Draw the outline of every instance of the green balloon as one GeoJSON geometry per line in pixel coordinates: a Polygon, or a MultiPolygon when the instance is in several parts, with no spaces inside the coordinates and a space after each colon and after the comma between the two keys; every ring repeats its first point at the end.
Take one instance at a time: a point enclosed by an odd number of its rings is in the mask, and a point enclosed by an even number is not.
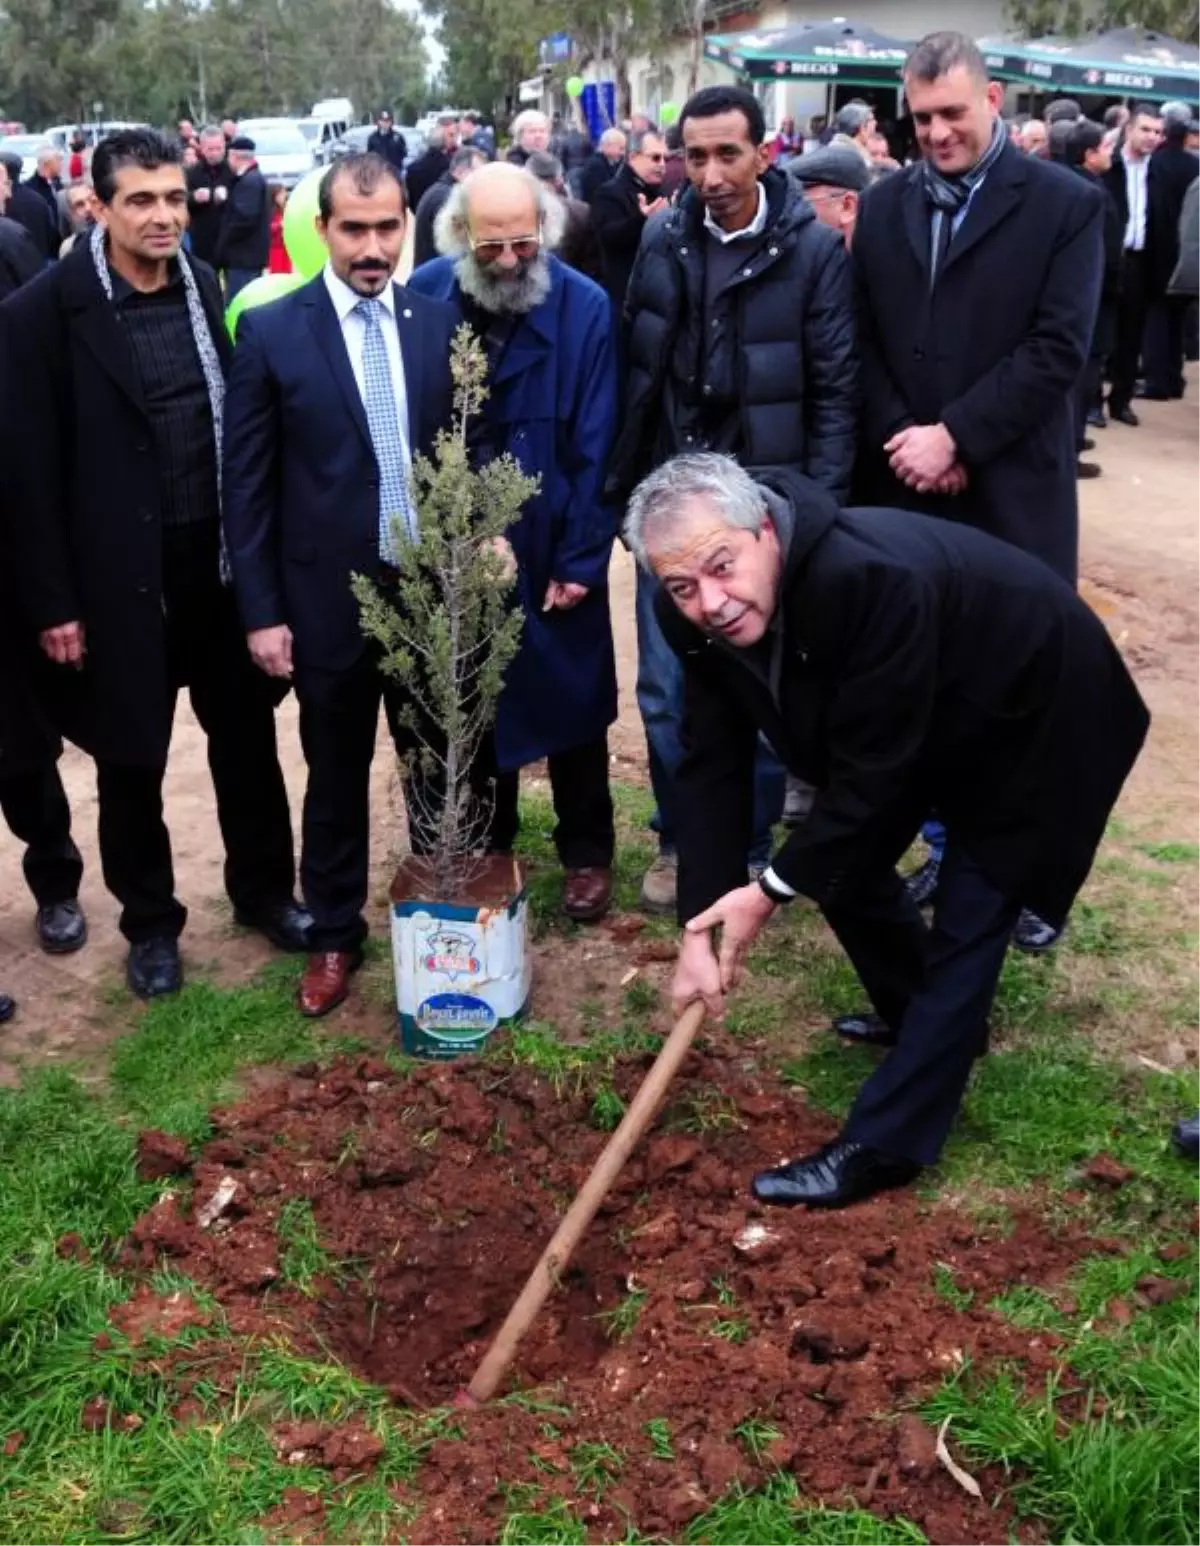
{"type": "Polygon", "coordinates": [[[326,247],[315,227],[315,222],[319,212],[318,195],[324,169],[316,168],[305,176],[292,190],[285,205],[283,224],[284,245],[296,272],[306,278],[312,278],[323,269],[327,255],[326,247]]]}
{"type": "Polygon", "coordinates": [[[663,102],[659,111],[659,122],[661,126],[667,127],[677,122],[680,115],[680,105],[674,101],[663,102]]]}
{"type": "Polygon", "coordinates": [[[228,307],[225,314],[226,325],[231,338],[236,341],[237,326],[241,314],[245,311],[277,299],[307,282],[303,273],[285,274],[264,274],[253,280],[238,293],[228,307]]]}
{"type": "Polygon", "coordinates": [[[578,98],[583,94],[585,84],[582,77],[574,75],[566,79],[565,86],[565,90],[568,96],[574,99],[578,98]]]}

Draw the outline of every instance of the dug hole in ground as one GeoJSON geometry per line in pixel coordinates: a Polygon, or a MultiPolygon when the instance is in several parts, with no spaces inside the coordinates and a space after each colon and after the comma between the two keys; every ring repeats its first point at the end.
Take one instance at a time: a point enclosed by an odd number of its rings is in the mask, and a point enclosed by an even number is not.
{"type": "MultiPolygon", "coordinates": [[[[342,1010],[309,1028],[314,1060],[238,1074],[238,1093],[216,1109],[204,1141],[144,1131],[137,1164],[159,1199],[106,1245],[95,1272],[126,1275],[94,1341],[96,1365],[130,1342],[136,1377],[105,1397],[99,1375],[69,1419],[72,1442],[103,1441],[106,1464],[151,1421],[148,1392],[167,1391],[175,1434],[202,1429],[215,1447],[237,1424],[260,1423],[271,1441],[270,1503],[230,1522],[214,1506],[205,1538],[340,1539],[336,1510],[366,1487],[387,1502],[375,1538],[416,1541],[797,1539],[713,1523],[723,1501],[772,1489],[807,1505],[858,1511],[856,1540],[978,1542],[1064,1538],[1050,1509],[1022,1511],[1015,1490],[1030,1467],[973,1460],[952,1423],[948,1448],[978,1482],[977,1498],[936,1459],[929,1399],[956,1375],[990,1378],[1009,1368],[1018,1397],[1034,1404],[1057,1379],[1048,1425],[1064,1444],[1087,1423],[1132,1428],[1131,1404],[1090,1402],[1070,1360],[1084,1335],[1117,1366],[1195,1290],[1194,1215],[1169,1192],[1166,1110],[1155,1114],[1153,1174],[1083,1153],[1059,1166],[1055,1190],[1024,1179],[893,1193],[839,1214],[758,1210],[745,1191],[751,1173],[823,1142],[837,1129],[808,1073],[788,1075],[788,1060],[826,1045],[829,997],[807,987],[837,969],[813,932],[766,962],[737,1008],[773,1032],[709,1027],[529,1335],[500,1397],[476,1414],[435,1415],[468,1380],[654,1056],[674,944],[662,926],[620,916],[586,931],[556,924],[553,861],[533,876],[531,1025],[498,1035],[483,1057],[448,1064],[398,1065],[387,897],[404,834],[389,813],[395,769],[383,733],[375,766],[372,919],[377,949],[342,1010]],[[289,1415],[255,1378],[266,1352],[309,1360],[289,1415]],[[386,1410],[320,1394],[338,1365],[387,1394],[386,1410]],[[419,1468],[390,1470],[392,1432],[408,1416],[423,1426],[419,1468]],[[613,1060],[579,1068],[604,1037],[613,1060]]],[[[1195,410],[1188,403],[1144,406],[1140,432],[1113,426],[1098,437],[1105,477],[1084,486],[1084,592],[1120,643],[1156,716],[1149,743],[1064,950],[1040,967],[1018,963],[1033,1009],[1017,998],[999,1040],[1001,1067],[1055,991],[1113,1073],[1106,1131],[1125,1141],[1148,1069],[1195,1068],[1196,611],[1195,410]]],[[[87,950],[55,962],[36,951],[17,843],[0,832],[0,982],[22,1005],[0,1041],[0,1083],[69,1063],[99,1098],[109,1090],[114,1058],[176,1010],[135,1008],[117,986],[125,953],[95,853],[94,770],[70,750],[62,765],[86,862],[87,950]]],[[[181,703],[165,797],[181,894],[192,910],[182,943],[190,981],[233,993],[289,967],[230,922],[203,738],[181,703]]],[[[612,583],[623,709],[611,740],[617,784],[645,784],[645,746],[635,705],[632,571],[618,553],[612,583]]],[[[44,1459],[54,1504],[38,1519],[46,1539],[107,1474],[56,1436],[44,1459]]],[[[956,1163],[999,1165],[1030,1137],[1019,1086],[968,1133],[956,1163]]],[[[71,1539],[160,1536],[133,1481],[106,1523],[72,1521],[71,1539]]],[[[28,1492],[39,1437],[1,1434],[0,1513],[28,1492]]],[[[290,700],[278,715],[285,774],[298,813],[305,774],[290,700]]],[[[625,821],[619,891],[628,909],[651,847],[625,821]]],[[[1070,1539],[1149,1539],[1078,1521],[1070,1539]]],[[[1069,1081],[1042,1105],[1074,1121],[1069,1081]]],[[[1057,1038],[1058,1020],[1026,1033],[1025,1047],[1057,1038]]],[[[82,1262],[87,1252],[64,1232],[58,1255],[82,1262]]],[[[844,1079],[841,1049],[831,1049],[822,1076],[844,1079]]],[[[1132,1492],[1138,1479],[1117,1467],[1112,1492],[1132,1492]]]]}

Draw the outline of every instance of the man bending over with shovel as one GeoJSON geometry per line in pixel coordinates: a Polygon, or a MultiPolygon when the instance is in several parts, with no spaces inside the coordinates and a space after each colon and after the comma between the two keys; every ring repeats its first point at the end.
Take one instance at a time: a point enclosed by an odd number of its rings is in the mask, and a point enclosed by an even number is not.
{"type": "Polygon", "coordinates": [[[938,1158],[977,1056],[986,1048],[988,1016],[1010,936],[1022,904],[1061,923],[1088,873],[1108,817],[1145,737],[1149,715],[1105,628],[1073,591],[1039,560],[967,526],[891,509],[842,510],[821,488],[787,469],[749,474],[728,457],[706,453],[677,456],[646,479],[631,497],[626,530],[631,549],[661,583],[658,620],[685,667],[685,760],[679,774],[679,918],[685,929],[672,988],[676,1012],[699,998],[718,1016],[751,944],[775,911],[800,894],[813,898],[850,959],[876,1011],[841,1026],[891,1050],[861,1088],[841,1134],[818,1152],[754,1177],[753,1192],[762,1202],[837,1207],[909,1181],[938,1158]],[[756,738],[762,731],[791,772],[818,789],[809,819],[790,835],[759,882],[747,883],[756,738]],[[937,809],[949,833],[932,927],[925,924],[895,868],[930,809],[937,809]]]}

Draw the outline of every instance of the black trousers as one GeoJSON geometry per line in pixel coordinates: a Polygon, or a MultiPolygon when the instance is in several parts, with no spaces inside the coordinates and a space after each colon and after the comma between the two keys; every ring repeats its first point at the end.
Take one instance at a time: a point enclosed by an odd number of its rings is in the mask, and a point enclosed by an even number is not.
{"type": "MultiPolygon", "coordinates": [[[[294,684],[300,706],[300,732],[309,774],[303,816],[301,884],[313,921],[311,942],[314,951],[352,950],[369,932],[363,913],[369,886],[369,783],[381,701],[397,753],[406,758],[421,740],[434,739],[426,725],[420,738],[408,719],[413,711],[406,692],[379,669],[377,652],[369,646],[350,669],[334,672],[298,665],[294,684]]],[[[615,842],[605,741],[550,758],[550,775],[559,823],[555,837],[565,866],[609,865],[615,842]]],[[[518,833],[518,773],[497,774],[490,740],[470,773],[480,809],[480,843],[494,849],[510,849],[518,833]]],[[[411,848],[418,854],[429,851],[445,785],[438,767],[424,767],[411,757],[405,785],[411,848]]]]}
{"type": "Polygon", "coordinates": [[[936,1161],[958,1110],[974,1061],[986,1047],[988,1015],[1020,905],[999,892],[948,832],[932,926],[926,929],[899,876],[889,871],[844,904],[824,908],[826,919],[852,962],[876,1010],[896,1032],[899,1041],[861,1088],[845,1125],[844,1135],[890,1155],[928,1165],[936,1161]]]}
{"type": "Polygon", "coordinates": [[[1156,397],[1182,398],[1184,391],[1184,326],[1189,303],[1188,298],[1163,295],[1155,298],[1148,304],[1144,335],[1145,386],[1148,393],[1156,397]]]}
{"type": "Polygon", "coordinates": [[[71,836],[71,813],[57,764],[52,762],[42,768],[0,779],[0,809],[10,830],[17,839],[26,845],[23,868],[27,884],[39,907],[76,899],[83,872],[83,860],[71,836]]]}
{"type": "MultiPolygon", "coordinates": [[[[614,813],[610,787],[607,736],[596,741],[549,756],[547,762],[556,822],[553,838],[563,868],[611,867],[615,849],[614,813]]],[[[512,771],[497,775],[495,783],[495,804],[491,828],[491,847],[504,851],[513,848],[519,828],[518,802],[519,772],[512,771]]]]}
{"type": "MultiPolygon", "coordinates": [[[[164,603],[169,680],[175,693],[186,684],[193,710],[207,738],[207,752],[225,853],[225,888],[236,910],[253,912],[292,897],[295,883],[293,840],[287,794],[277,752],[273,684],[251,661],[231,591],[219,583],[214,541],[168,543],[164,567],[164,603]]],[[[158,937],[179,937],[188,913],[176,896],[170,835],[164,821],[162,791],[165,767],[130,766],[100,759],[97,763],[100,851],[105,884],[122,905],[120,931],[132,942],[158,937]]]]}
{"type": "Polygon", "coordinates": [[[1144,339],[1147,310],[1147,276],[1146,253],[1126,249],[1124,256],[1122,291],[1118,304],[1115,346],[1110,359],[1110,407],[1119,409],[1130,405],[1138,378],[1144,339]]]}
{"type": "MultiPolygon", "coordinates": [[[[294,685],[300,707],[300,734],[308,771],[302,826],[301,887],[312,918],[311,945],[314,951],[354,950],[369,932],[363,913],[369,882],[369,784],[381,700],[397,754],[405,758],[419,741],[413,728],[404,721],[411,708],[405,691],[380,670],[375,646],[368,646],[349,669],[334,672],[297,664],[294,685]]],[[[440,803],[438,777],[414,765],[405,781],[411,844],[415,853],[427,852],[432,838],[430,824],[440,803]]]]}

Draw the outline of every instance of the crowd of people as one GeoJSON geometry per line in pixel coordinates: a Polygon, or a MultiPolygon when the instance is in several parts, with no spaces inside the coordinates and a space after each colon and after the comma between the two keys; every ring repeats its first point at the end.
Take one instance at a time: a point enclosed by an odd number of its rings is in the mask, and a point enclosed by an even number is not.
{"type": "MultiPolygon", "coordinates": [[[[408,470],[451,416],[450,339],[465,322],[487,355],[490,392],[469,444],[476,466],[509,452],[539,484],[505,546],[525,624],[478,774],[490,794],[487,844],[506,852],[517,838],[519,770],[547,760],[568,917],[588,924],[610,908],[615,837],[607,736],[618,706],[607,570],[620,527],[638,562],[638,702],[645,723],[659,852],[643,883],[643,903],[686,926],[672,995],[719,1013],[761,926],[799,893],[816,901],[854,965],[871,1005],[835,1024],[843,1039],[889,1048],[834,1145],[755,1181],[763,1200],[835,1206],[909,1179],[938,1155],[977,1055],[1006,949],[1047,950],[1059,936],[1146,729],[1147,713],[1107,633],[1078,598],[1077,452],[1107,372],[1109,416],[1128,424],[1140,363],[1148,397],[1182,393],[1185,328],[1153,317],[1182,312],[1175,189],[1191,119],[1140,108],[1129,114],[1112,172],[1087,120],[1073,119],[1063,166],[1019,146],[975,44],[947,31],[917,45],[904,74],[919,155],[896,166],[868,108],[843,109],[823,145],[769,137],[757,97],[733,85],[697,91],[666,134],[643,114],[599,142],[523,113],[500,160],[475,123],[445,124],[415,162],[384,114],[368,149],[328,168],[318,198],[326,269],[274,303],[243,312],[232,347],[222,309],[268,254],[246,244],[253,151],[233,130],[201,131],[191,167],[179,142],[148,129],[119,131],[96,146],[90,169],[95,223],[0,305],[0,493],[4,522],[0,809],[22,843],[42,947],[65,952],[84,945],[79,855],[56,759],[63,735],[96,760],[102,874],[120,906],[130,989],[144,999],[179,990],[185,907],[177,895],[162,793],[177,695],[185,686],[206,741],[235,919],[305,956],[299,1008],[320,1017],[344,1002],[368,932],[369,778],[381,702],[398,751],[437,735],[364,637],[349,580],[358,572],[394,588],[402,561],[395,524],[420,541],[408,470]],[[291,814],[276,747],[274,711],[294,691],[306,768],[297,898],[291,814]],[[930,857],[906,883],[895,866],[923,827],[930,857]],[[411,219],[419,266],[397,282],[411,219]],[[54,455],[28,455],[54,424],[54,455]],[[1121,254],[1110,239],[1122,190],[1121,254]]],[[[437,774],[410,758],[405,786],[413,851],[428,848],[437,774]]]]}

